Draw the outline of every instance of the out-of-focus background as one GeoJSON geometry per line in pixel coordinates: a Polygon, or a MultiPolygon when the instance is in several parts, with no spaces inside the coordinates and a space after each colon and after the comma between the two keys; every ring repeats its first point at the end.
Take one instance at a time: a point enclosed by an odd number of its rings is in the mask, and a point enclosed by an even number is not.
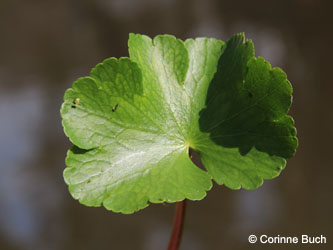
{"type": "Polygon", "coordinates": [[[294,102],[290,113],[295,118],[300,144],[296,156],[289,160],[287,167],[278,178],[265,182],[262,187],[254,191],[232,191],[223,186],[215,185],[206,198],[199,202],[189,202],[181,250],[262,249],[333,249],[329,244],[333,241],[332,216],[333,209],[332,192],[333,165],[332,161],[333,121],[332,45],[333,41],[331,16],[333,11],[331,1],[315,0],[281,0],[277,1],[257,0],[249,1],[193,0],[39,0],[0,0],[0,250],[112,250],[132,249],[145,250],[167,249],[175,205],[153,205],[133,215],[121,215],[98,208],[84,207],[70,197],[62,177],[65,155],[70,144],[63,132],[59,110],[64,92],[76,78],[87,75],[92,67],[107,57],[128,56],[127,41],[129,32],[146,34],[150,36],[167,33],[183,39],[200,36],[208,36],[226,40],[234,33],[245,32],[247,37],[254,41],[257,56],[262,56],[285,71],[294,88],[294,102]],[[326,245],[276,245],[249,244],[247,239],[250,234],[276,236],[325,235],[328,241],[326,245]]]}

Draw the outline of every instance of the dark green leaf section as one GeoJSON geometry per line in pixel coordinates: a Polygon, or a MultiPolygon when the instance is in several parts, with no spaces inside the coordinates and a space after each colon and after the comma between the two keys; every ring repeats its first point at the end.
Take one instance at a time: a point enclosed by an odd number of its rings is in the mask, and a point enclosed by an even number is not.
{"type": "Polygon", "coordinates": [[[293,155],[297,146],[296,131],[291,117],[287,115],[291,102],[292,87],[281,69],[273,68],[263,59],[254,57],[253,43],[245,40],[243,35],[236,35],[226,43],[215,39],[207,38],[189,39],[184,42],[168,35],[157,36],[153,40],[146,36],[131,34],[129,41],[130,58],[111,58],[98,65],[91,71],[90,76],[78,79],[65,94],[61,112],[65,133],[75,145],[68,152],[64,174],[65,180],[73,197],[88,206],[103,206],[115,212],[130,213],[146,207],[149,203],[174,202],[185,199],[198,200],[203,198],[211,187],[211,177],[219,184],[223,184],[233,189],[243,188],[254,189],[261,185],[264,179],[276,178],[285,166],[286,159],[293,155]],[[197,151],[207,171],[202,170],[193,164],[188,155],[190,147],[197,151]]]}
{"type": "Polygon", "coordinates": [[[243,36],[239,35],[233,37],[228,43],[224,52],[219,61],[218,70],[210,86],[206,101],[207,106],[201,113],[200,123],[202,131],[210,133],[210,137],[216,144],[231,148],[238,147],[241,154],[244,155],[254,147],[260,151],[285,158],[291,157],[294,153],[297,143],[296,136],[296,131],[294,127],[292,118],[286,114],[291,104],[292,87],[287,79],[285,74],[281,69],[277,68],[272,69],[269,63],[262,58],[253,58],[254,51],[252,41],[245,41],[243,36]]]}
{"type": "Polygon", "coordinates": [[[283,71],[278,68],[271,68],[270,64],[262,58],[255,58],[253,45],[251,41],[245,41],[243,35],[236,35],[229,40],[218,64],[218,69],[208,91],[206,101],[206,108],[200,112],[200,130],[209,134],[209,138],[205,137],[199,139],[195,148],[200,154],[204,164],[217,183],[223,184],[235,190],[241,187],[248,189],[254,189],[262,184],[263,179],[270,179],[276,177],[285,166],[285,160],[293,155],[297,146],[296,131],[292,118],[287,115],[292,99],[292,88],[283,71]],[[224,157],[217,157],[219,154],[224,157]]]}

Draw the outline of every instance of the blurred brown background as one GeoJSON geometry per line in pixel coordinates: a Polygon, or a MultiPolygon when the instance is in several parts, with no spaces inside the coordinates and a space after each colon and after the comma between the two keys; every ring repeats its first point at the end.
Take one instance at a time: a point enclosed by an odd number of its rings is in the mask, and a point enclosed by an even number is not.
{"type": "Polygon", "coordinates": [[[215,185],[203,201],[189,203],[181,250],[261,249],[332,249],[333,234],[332,223],[332,180],[333,166],[331,158],[333,131],[333,121],[332,44],[333,40],[331,19],[333,8],[329,1],[314,0],[244,1],[200,0],[46,0],[40,1],[0,0],[0,250],[91,250],[131,249],[146,250],[166,249],[172,222],[175,205],[153,205],[133,215],[116,214],[101,208],[84,207],[70,197],[62,177],[65,155],[70,143],[63,133],[59,111],[64,92],[76,78],[87,75],[92,67],[107,57],[127,56],[127,41],[129,32],[141,33],[153,36],[163,33],[172,34],[182,39],[200,36],[209,36],[226,40],[234,33],[245,32],[247,37],[254,41],[257,56],[263,56],[275,66],[283,68],[294,88],[294,101],[291,112],[295,119],[300,143],[296,156],[289,161],[287,167],[278,178],[266,182],[256,191],[234,191],[215,185]],[[264,233],[273,236],[325,235],[328,241],[326,245],[276,245],[248,244],[247,237],[251,234],[259,235],[264,233]]]}

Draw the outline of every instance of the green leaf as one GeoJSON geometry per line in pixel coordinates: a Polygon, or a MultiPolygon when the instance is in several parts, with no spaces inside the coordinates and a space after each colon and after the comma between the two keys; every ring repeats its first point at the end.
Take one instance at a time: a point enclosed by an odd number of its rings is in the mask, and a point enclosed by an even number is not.
{"type": "Polygon", "coordinates": [[[212,186],[211,179],[232,189],[254,189],[260,186],[264,179],[276,178],[285,166],[286,160],[294,154],[297,146],[296,131],[291,117],[287,115],[291,102],[292,87],[281,69],[273,68],[262,58],[255,58],[252,41],[245,41],[243,34],[233,36],[227,43],[211,38],[188,39],[184,42],[169,35],[160,35],[152,39],[144,35],[130,34],[129,45],[130,58],[107,59],[92,70],[89,77],[80,78],[66,91],[61,111],[65,133],[74,145],[68,152],[64,174],[65,180],[73,197],[88,206],[103,206],[115,212],[132,213],[146,207],[148,203],[175,202],[185,199],[200,200],[212,186]],[[189,156],[189,148],[194,149],[200,156],[207,172],[194,165],[189,156]]]}

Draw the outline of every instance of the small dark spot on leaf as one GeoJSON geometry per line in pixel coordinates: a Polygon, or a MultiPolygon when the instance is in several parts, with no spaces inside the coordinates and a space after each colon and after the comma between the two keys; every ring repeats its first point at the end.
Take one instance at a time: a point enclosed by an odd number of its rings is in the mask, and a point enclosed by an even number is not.
{"type": "Polygon", "coordinates": [[[91,182],[90,178],[87,182],[87,184],[91,183],[91,182]]]}
{"type": "Polygon", "coordinates": [[[80,98],[76,98],[75,100],[74,98],[72,105],[71,106],[72,108],[76,108],[79,104],[80,102],[80,98]]]}
{"type": "Polygon", "coordinates": [[[251,99],[253,96],[254,95],[250,92],[248,92],[248,95],[251,99]]]}
{"type": "Polygon", "coordinates": [[[119,105],[120,104],[116,104],[112,109],[112,112],[115,112],[117,109],[119,105]]]}

